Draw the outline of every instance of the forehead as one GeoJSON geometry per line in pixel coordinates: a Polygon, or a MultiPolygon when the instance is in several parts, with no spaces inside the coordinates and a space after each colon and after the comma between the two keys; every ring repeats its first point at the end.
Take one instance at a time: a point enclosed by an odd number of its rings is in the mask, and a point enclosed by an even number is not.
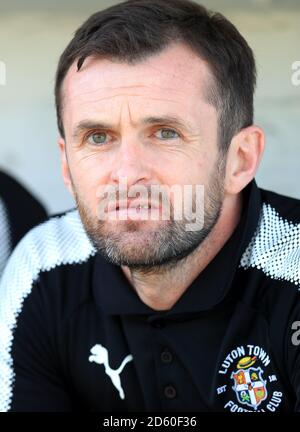
{"type": "Polygon", "coordinates": [[[92,111],[96,113],[100,110],[107,113],[116,108],[121,109],[120,107],[125,101],[135,107],[136,111],[148,109],[153,115],[153,110],[167,110],[191,112],[198,110],[195,105],[207,104],[205,96],[208,87],[212,81],[209,67],[205,61],[183,44],[173,44],[161,52],[133,65],[115,60],[93,57],[88,57],[78,72],[76,62],[72,65],[65,78],[62,89],[62,99],[63,111],[67,110],[71,120],[78,120],[80,107],[81,115],[88,115],[92,111]]]}

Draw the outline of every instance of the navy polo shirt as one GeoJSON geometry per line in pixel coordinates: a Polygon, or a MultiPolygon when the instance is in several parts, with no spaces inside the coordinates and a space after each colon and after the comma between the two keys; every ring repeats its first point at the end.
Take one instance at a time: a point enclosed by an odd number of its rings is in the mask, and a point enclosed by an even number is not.
{"type": "Polygon", "coordinates": [[[169,411],[262,411],[271,412],[300,410],[300,362],[296,324],[300,317],[299,297],[300,277],[300,201],[260,189],[253,180],[243,191],[243,210],[239,224],[231,237],[217,255],[192,283],[173,307],[166,311],[155,311],[142,302],[120,268],[105,261],[97,252],[87,237],[77,211],[53,218],[31,231],[19,245],[13,255],[6,270],[1,284],[0,323],[3,336],[0,343],[0,409],[4,411],[169,411]]]}

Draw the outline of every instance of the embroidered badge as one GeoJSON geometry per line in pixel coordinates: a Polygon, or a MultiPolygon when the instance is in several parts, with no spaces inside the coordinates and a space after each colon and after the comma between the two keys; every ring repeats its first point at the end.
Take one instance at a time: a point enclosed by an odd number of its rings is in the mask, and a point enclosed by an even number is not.
{"type": "Polygon", "coordinates": [[[268,354],[262,347],[253,345],[236,347],[228,354],[222,363],[221,367],[218,372],[219,377],[226,376],[226,382],[217,388],[217,394],[223,397],[225,401],[223,408],[232,412],[255,411],[276,411],[282,402],[283,394],[278,388],[278,380],[271,368],[271,360],[268,354]]]}

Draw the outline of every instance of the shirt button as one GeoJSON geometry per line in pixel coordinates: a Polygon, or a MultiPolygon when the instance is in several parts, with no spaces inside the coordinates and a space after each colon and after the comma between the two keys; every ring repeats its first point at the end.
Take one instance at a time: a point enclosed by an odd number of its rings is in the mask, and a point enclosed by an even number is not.
{"type": "Polygon", "coordinates": [[[168,349],[164,349],[164,351],[162,351],[161,356],[161,361],[164,363],[171,363],[173,359],[173,355],[171,353],[168,349]]]}
{"type": "Polygon", "coordinates": [[[161,328],[165,327],[165,320],[163,319],[158,319],[152,322],[152,326],[158,329],[163,329],[161,328]]]}
{"type": "Polygon", "coordinates": [[[167,399],[174,399],[177,395],[176,389],[171,385],[169,385],[164,388],[164,394],[167,399]]]}

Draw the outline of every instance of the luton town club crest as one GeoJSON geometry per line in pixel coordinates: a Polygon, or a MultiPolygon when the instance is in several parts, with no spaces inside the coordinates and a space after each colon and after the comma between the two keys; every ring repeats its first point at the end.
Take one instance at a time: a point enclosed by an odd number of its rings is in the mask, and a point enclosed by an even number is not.
{"type": "Polygon", "coordinates": [[[218,386],[216,390],[218,397],[223,409],[232,412],[274,412],[280,409],[284,397],[280,383],[277,377],[270,357],[264,348],[258,345],[251,344],[235,346],[225,357],[218,372],[218,386]]]}
{"type": "Polygon", "coordinates": [[[240,359],[237,365],[237,370],[231,373],[231,377],[234,381],[233,389],[235,392],[240,403],[248,406],[254,408],[255,411],[263,400],[264,401],[267,397],[266,381],[264,381],[262,376],[263,372],[260,367],[252,367],[256,362],[256,357],[247,356],[240,359]]]}

